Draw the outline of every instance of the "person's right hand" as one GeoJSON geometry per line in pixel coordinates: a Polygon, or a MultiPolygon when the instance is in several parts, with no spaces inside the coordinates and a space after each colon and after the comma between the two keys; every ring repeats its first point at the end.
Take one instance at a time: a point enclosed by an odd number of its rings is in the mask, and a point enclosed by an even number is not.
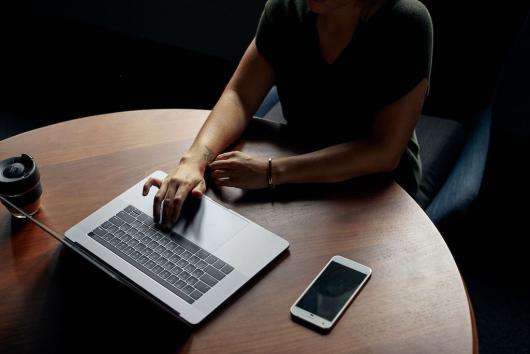
{"type": "Polygon", "coordinates": [[[158,187],[159,191],[155,195],[153,207],[153,213],[154,221],[161,224],[164,228],[169,229],[175,224],[179,216],[184,202],[191,191],[193,197],[200,198],[206,189],[204,177],[204,171],[199,164],[192,162],[187,162],[181,161],[177,167],[165,177],[163,181],[150,177],[144,185],[143,190],[143,196],[147,195],[152,186],[158,187]],[[161,214],[162,202],[163,206],[162,215],[161,214]]]}

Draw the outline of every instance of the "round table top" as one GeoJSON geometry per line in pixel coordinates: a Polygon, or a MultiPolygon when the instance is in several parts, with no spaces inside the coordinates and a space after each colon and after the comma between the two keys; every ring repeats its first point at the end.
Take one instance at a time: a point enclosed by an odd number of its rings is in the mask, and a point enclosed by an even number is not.
{"type": "MultiPolygon", "coordinates": [[[[244,191],[232,188],[208,189],[208,195],[289,241],[291,247],[221,306],[197,328],[191,329],[123,287],[61,247],[59,243],[31,224],[13,221],[5,209],[0,207],[0,346],[33,351],[70,351],[74,348],[106,348],[127,351],[150,350],[168,352],[317,352],[470,353],[477,350],[472,313],[464,285],[452,255],[440,234],[419,206],[395,183],[383,177],[336,184],[290,185],[271,191],[244,191]],[[329,259],[336,253],[373,268],[372,277],[329,334],[322,335],[290,320],[289,308],[329,259]]],[[[155,170],[171,171],[192,141],[210,111],[174,109],[124,112],[88,117],[41,128],[0,141],[0,159],[25,153],[31,154],[39,164],[44,192],[38,218],[61,233],[155,170]]],[[[296,153],[296,148],[280,140],[278,124],[254,120],[249,132],[234,148],[262,156],[278,156],[296,153]]]]}

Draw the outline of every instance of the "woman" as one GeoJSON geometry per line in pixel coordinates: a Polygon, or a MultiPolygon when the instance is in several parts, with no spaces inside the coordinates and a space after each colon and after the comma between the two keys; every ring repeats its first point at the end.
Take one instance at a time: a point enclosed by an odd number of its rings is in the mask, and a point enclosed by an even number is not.
{"type": "Polygon", "coordinates": [[[151,179],[144,185],[144,196],[153,185],[159,188],[154,201],[154,218],[167,228],[177,221],[183,203],[189,193],[199,198],[206,189],[204,174],[208,170],[215,185],[254,189],[287,183],[336,182],[376,173],[393,173],[396,179],[409,193],[415,194],[421,175],[417,143],[414,131],[428,88],[432,47],[432,29],[430,16],[425,7],[416,0],[269,0],[264,9],[255,38],[250,44],[232,78],[190,148],[181,159],[178,165],[163,181],[151,179]],[[301,132],[307,141],[318,142],[316,150],[307,154],[269,159],[258,158],[236,151],[220,153],[241,135],[266,94],[275,83],[289,130],[301,132]]]}

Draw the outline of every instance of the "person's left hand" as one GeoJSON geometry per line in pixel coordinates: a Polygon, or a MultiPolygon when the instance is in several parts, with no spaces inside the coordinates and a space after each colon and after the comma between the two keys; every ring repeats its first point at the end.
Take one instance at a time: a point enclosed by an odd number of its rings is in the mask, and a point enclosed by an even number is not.
{"type": "Polygon", "coordinates": [[[210,170],[210,174],[214,183],[219,186],[223,186],[236,187],[244,189],[255,189],[266,188],[268,185],[268,161],[264,159],[259,159],[238,151],[232,151],[218,155],[216,159],[209,164],[210,170]]]}

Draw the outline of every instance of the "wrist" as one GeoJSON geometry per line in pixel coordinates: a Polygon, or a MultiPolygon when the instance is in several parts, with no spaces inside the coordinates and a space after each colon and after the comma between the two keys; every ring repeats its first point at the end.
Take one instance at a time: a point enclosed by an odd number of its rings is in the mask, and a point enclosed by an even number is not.
{"type": "Polygon", "coordinates": [[[202,157],[188,152],[188,153],[182,156],[179,162],[179,165],[195,166],[200,169],[200,171],[204,174],[205,171],[208,164],[202,157]]]}
{"type": "Polygon", "coordinates": [[[286,183],[284,179],[285,176],[283,162],[281,159],[272,159],[271,164],[271,170],[270,172],[273,186],[277,186],[286,183]]]}

